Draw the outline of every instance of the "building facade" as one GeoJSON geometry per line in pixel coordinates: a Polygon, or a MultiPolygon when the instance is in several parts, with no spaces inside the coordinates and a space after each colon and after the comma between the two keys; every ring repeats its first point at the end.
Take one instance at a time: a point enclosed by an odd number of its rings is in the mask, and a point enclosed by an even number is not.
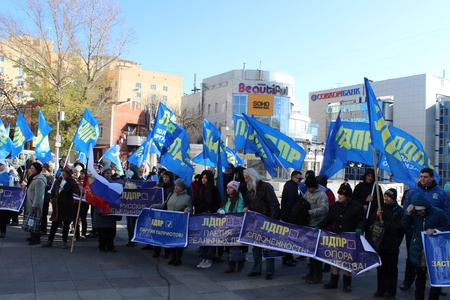
{"type": "MultiPolygon", "coordinates": [[[[446,157],[448,151],[450,136],[446,132],[450,120],[446,117],[448,113],[447,103],[450,99],[450,80],[440,77],[427,74],[418,75],[372,82],[372,88],[380,103],[387,122],[392,125],[412,135],[421,142],[427,154],[441,176],[441,185],[450,180],[447,165],[443,162],[450,159],[446,157]]],[[[309,96],[309,114],[313,122],[317,122],[319,126],[318,133],[318,141],[325,141],[330,122],[336,119],[337,113],[340,109],[342,121],[368,122],[368,118],[363,79],[361,84],[333,89],[311,92],[309,96]]]]}

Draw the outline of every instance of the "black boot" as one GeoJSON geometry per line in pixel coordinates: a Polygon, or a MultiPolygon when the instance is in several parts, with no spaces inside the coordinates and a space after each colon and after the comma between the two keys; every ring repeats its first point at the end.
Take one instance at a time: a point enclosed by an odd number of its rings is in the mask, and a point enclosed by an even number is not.
{"type": "Polygon", "coordinates": [[[349,276],[344,275],[343,278],[343,291],[346,292],[351,292],[351,284],[352,278],[353,277],[349,276]]]}
{"type": "Polygon", "coordinates": [[[238,264],[237,270],[238,272],[242,270],[244,267],[245,263],[245,259],[242,259],[238,264]]]}
{"type": "Polygon", "coordinates": [[[330,281],[322,286],[324,287],[322,288],[327,289],[334,289],[338,287],[338,281],[340,276],[339,274],[335,275],[336,274],[331,274],[330,281]]]}
{"type": "Polygon", "coordinates": [[[236,263],[230,262],[228,262],[228,266],[226,270],[225,269],[224,273],[230,273],[234,272],[236,267],[236,263]]]}

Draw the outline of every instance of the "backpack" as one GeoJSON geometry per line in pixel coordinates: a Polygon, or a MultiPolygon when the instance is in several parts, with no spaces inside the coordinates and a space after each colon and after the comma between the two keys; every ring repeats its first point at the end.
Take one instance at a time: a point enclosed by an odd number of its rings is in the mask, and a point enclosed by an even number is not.
{"type": "Polygon", "coordinates": [[[304,198],[302,194],[299,194],[299,195],[296,202],[292,208],[289,217],[289,223],[298,225],[303,226],[308,226],[310,221],[310,217],[309,213],[310,207],[310,203],[304,198]]]}

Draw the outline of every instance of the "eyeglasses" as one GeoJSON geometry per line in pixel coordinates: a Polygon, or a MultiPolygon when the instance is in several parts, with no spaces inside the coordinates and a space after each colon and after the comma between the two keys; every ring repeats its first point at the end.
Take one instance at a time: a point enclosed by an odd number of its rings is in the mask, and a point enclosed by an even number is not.
{"type": "Polygon", "coordinates": [[[294,177],[294,179],[301,180],[302,180],[302,177],[294,177]]]}

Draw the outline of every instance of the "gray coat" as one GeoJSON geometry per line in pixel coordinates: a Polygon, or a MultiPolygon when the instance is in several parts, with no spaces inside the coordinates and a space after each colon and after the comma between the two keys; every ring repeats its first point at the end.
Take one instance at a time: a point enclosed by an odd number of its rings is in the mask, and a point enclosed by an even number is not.
{"type": "Polygon", "coordinates": [[[325,191],[326,191],[323,186],[319,185],[317,189],[312,193],[308,191],[305,195],[305,199],[310,203],[311,207],[309,211],[310,217],[310,221],[309,226],[315,227],[318,223],[322,221],[328,213],[329,207],[328,198],[325,191]]]}
{"type": "MultiPolygon", "coordinates": [[[[167,201],[167,210],[174,211],[184,211],[186,208],[191,214],[192,210],[192,201],[191,197],[187,194],[186,190],[185,190],[180,193],[178,195],[178,193],[174,191],[170,196],[167,201]]],[[[155,204],[154,203],[153,208],[158,209],[162,209],[164,208],[164,204],[155,204]]]]}
{"type": "Polygon", "coordinates": [[[47,180],[45,176],[40,173],[34,177],[30,185],[28,186],[27,191],[25,207],[25,213],[31,213],[34,208],[37,208],[37,215],[40,216],[42,215],[42,210],[44,201],[45,189],[47,184],[47,180]]]}

